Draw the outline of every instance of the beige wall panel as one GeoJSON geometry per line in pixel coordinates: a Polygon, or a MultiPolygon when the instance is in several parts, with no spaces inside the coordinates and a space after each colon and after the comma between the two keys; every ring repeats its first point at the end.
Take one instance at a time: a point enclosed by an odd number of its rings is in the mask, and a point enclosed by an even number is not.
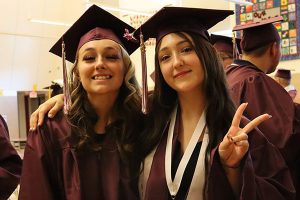
{"type": "Polygon", "coordinates": [[[15,46],[16,46],[13,57],[13,62],[12,66],[13,74],[11,81],[13,84],[9,85],[9,90],[23,90],[32,89],[32,85],[37,82],[37,65],[40,58],[41,53],[39,50],[39,39],[26,37],[16,37],[15,46]]]}
{"type": "Polygon", "coordinates": [[[0,66],[0,89],[4,89],[7,88],[12,84],[11,79],[13,75],[12,65],[14,61],[13,54],[14,56],[15,46],[15,37],[11,35],[6,35],[0,34],[0,42],[1,46],[0,51],[0,61],[1,59],[0,66]]]}
{"type": "Polygon", "coordinates": [[[0,27],[0,33],[14,33],[17,27],[17,17],[18,4],[19,0],[14,0],[6,1],[2,0],[1,2],[0,0],[0,6],[1,10],[0,15],[1,26],[0,27]]]}

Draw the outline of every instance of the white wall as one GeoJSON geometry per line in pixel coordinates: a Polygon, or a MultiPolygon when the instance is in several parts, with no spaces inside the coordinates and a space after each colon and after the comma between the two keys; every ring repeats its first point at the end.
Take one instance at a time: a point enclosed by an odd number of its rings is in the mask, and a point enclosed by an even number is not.
{"type": "Polygon", "coordinates": [[[0,41],[1,45],[0,54],[0,89],[5,90],[31,90],[33,85],[37,83],[38,90],[50,84],[51,80],[56,79],[61,77],[61,61],[48,52],[50,48],[58,38],[67,28],[63,26],[55,26],[29,22],[29,18],[44,20],[61,21],[72,23],[84,9],[83,4],[77,0],[77,4],[72,0],[66,0],[62,1],[56,0],[13,0],[9,1],[0,1],[1,12],[0,17],[1,24],[0,29],[0,41]]]}

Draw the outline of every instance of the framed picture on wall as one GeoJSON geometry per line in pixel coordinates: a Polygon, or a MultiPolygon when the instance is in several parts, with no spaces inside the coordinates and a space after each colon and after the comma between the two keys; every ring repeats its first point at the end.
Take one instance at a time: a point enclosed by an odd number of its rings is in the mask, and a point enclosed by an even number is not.
{"type": "Polygon", "coordinates": [[[283,21],[274,24],[277,29],[280,36],[282,40],[281,44],[282,56],[281,60],[291,60],[300,58],[300,2],[296,2],[299,0],[246,0],[251,3],[252,1],[253,5],[236,5],[236,24],[243,24],[248,23],[255,22],[272,17],[279,16],[283,16],[283,21]]]}

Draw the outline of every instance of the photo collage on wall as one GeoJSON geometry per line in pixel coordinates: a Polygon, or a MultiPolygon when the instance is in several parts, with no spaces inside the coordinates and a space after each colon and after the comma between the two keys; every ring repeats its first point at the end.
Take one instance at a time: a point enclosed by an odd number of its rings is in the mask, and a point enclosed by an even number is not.
{"type": "Polygon", "coordinates": [[[253,5],[236,6],[236,24],[242,24],[255,22],[272,17],[279,16],[283,16],[283,22],[273,23],[277,29],[282,40],[281,43],[282,60],[286,60],[299,59],[300,45],[299,28],[299,16],[297,16],[297,10],[299,14],[299,11],[300,3],[297,3],[297,0],[247,0],[253,3],[253,5]]]}

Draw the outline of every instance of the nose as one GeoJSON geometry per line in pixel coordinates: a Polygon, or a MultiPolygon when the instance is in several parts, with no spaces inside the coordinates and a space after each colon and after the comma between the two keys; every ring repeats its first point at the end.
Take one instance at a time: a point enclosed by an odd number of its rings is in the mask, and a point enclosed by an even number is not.
{"type": "Polygon", "coordinates": [[[183,65],[183,61],[181,57],[178,53],[174,53],[173,58],[173,67],[176,68],[181,67],[183,65]]]}
{"type": "Polygon", "coordinates": [[[95,66],[96,70],[103,69],[105,68],[105,65],[101,57],[99,56],[96,61],[95,66]]]}

